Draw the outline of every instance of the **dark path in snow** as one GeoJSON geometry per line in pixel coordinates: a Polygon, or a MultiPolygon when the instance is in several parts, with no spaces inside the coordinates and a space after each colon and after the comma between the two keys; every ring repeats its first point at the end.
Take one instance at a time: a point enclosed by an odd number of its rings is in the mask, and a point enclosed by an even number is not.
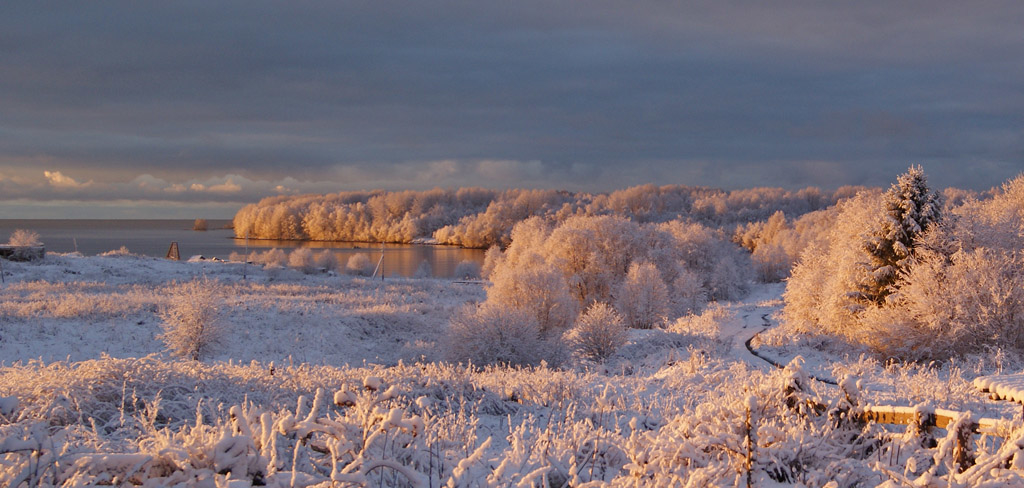
{"type": "MultiPolygon", "coordinates": [[[[744,344],[747,350],[754,356],[780,369],[784,369],[786,366],[768,357],[758,353],[751,345],[752,340],[762,331],[759,331],[746,340],[744,344]]],[[[836,381],[828,378],[822,378],[808,373],[808,377],[819,382],[835,386],[839,386],[836,381]]]]}
{"type": "MultiPolygon", "coordinates": [[[[744,331],[754,328],[761,329],[745,339],[743,343],[748,353],[754,357],[779,369],[783,369],[785,365],[757,351],[752,345],[752,341],[761,333],[777,325],[770,319],[771,315],[779,310],[781,303],[765,300],[766,296],[762,294],[755,294],[743,303],[739,303],[736,311],[741,314],[743,326],[738,329],[722,330],[726,334],[730,334],[739,339],[744,331]],[[761,323],[753,323],[759,315],[761,323]]],[[[808,374],[810,378],[822,383],[835,386],[837,382],[830,378],[808,374]]]]}

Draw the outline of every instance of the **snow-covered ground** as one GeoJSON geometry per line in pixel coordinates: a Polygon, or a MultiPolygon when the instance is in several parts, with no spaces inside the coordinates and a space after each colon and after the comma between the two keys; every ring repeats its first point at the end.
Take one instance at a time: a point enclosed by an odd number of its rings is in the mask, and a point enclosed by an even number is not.
{"type": "Polygon", "coordinates": [[[463,304],[484,299],[482,284],[454,283],[449,280],[392,278],[382,281],[327,273],[306,274],[290,269],[217,262],[178,262],[139,256],[84,257],[51,254],[43,264],[5,263],[7,284],[0,290],[0,360],[7,364],[32,359],[81,361],[107,355],[118,358],[139,357],[164,351],[158,310],[168,303],[168,292],[175,283],[203,276],[227,284],[229,297],[220,317],[228,332],[227,340],[207,359],[215,361],[269,361],[334,365],[371,363],[394,364],[400,359],[436,358],[437,341],[450,315],[463,304]]]}
{"type": "Polygon", "coordinates": [[[961,362],[939,366],[887,365],[826,345],[775,337],[751,340],[759,353],[786,365],[799,354],[806,367],[781,370],[752,354],[744,344],[757,333],[774,330],[784,285],[757,285],[743,301],[710,305],[703,316],[681,319],[663,330],[631,331],[629,343],[603,365],[581,364],[559,368],[474,368],[437,362],[448,318],[463,304],[484,300],[484,286],[439,280],[398,279],[383,281],[223,263],[186,263],[131,256],[84,257],[51,255],[42,263],[5,263],[0,297],[0,486],[87,486],[98,484],[161,486],[367,486],[738,486],[862,486],[948,486],[1005,486],[1024,481],[1017,471],[1020,431],[1009,440],[974,436],[977,467],[956,475],[949,436],[938,429],[939,448],[931,449],[904,426],[862,425],[801,407],[809,400],[841,413],[847,399],[838,387],[805,379],[805,373],[854,385],[858,404],[936,407],[1019,421],[1019,405],[990,399],[970,385],[975,376],[995,372],[993,364],[961,362]],[[172,283],[203,275],[227,284],[230,299],[222,314],[229,340],[201,362],[172,359],[160,339],[159,309],[167,304],[172,283]],[[799,379],[804,391],[790,388],[799,379]]]}

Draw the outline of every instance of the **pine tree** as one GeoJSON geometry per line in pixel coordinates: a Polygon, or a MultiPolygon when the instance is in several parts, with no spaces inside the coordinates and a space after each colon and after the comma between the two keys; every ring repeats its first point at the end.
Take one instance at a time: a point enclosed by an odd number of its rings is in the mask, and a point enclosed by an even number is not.
{"type": "Polygon", "coordinates": [[[913,253],[916,239],[940,219],[941,203],[939,195],[929,190],[923,169],[919,166],[913,166],[899,178],[883,196],[883,211],[879,225],[869,236],[864,245],[868,258],[865,264],[869,273],[867,282],[863,284],[861,296],[865,299],[880,304],[885,303],[887,297],[894,292],[898,275],[906,270],[913,253]]]}

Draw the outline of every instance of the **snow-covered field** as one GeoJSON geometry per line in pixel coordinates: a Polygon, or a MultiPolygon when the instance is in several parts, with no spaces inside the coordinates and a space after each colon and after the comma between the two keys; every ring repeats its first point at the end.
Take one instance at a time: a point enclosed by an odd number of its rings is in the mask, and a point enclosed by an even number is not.
{"type": "Polygon", "coordinates": [[[784,284],[757,285],[742,302],[714,304],[670,330],[630,331],[630,341],[604,364],[570,364],[560,368],[479,368],[441,363],[447,322],[461,305],[485,300],[485,285],[437,280],[392,279],[385,281],[225,263],[185,263],[133,256],[49,255],[43,263],[4,263],[5,281],[0,291],[0,486],[93,486],[97,484],[159,486],[684,486],[1012,486],[1024,483],[1016,468],[1024,466],[1019,405],[990,399],[971,385],[975,377],[1014,367],[1000,357],[955,362],[939,366],[882,364],[836,344],[793,341],[774,332],[784,284]],[[221,313],[227,340],[200,362],[172,358],[161,340],[160,311],[168,302],[172,283],[203,276],[223,282],[229,297],[221,313]],[[955,436],[937,428],[935,449],[908,427],[862,424],[841,416],[855,405],[886,405],[970,411],[974,417],[1003,418],[1009,440],[994,436],[971,437],[975,466],[960,474],[953,465],[955,436]],[[762,355],[789,366],[783,371],[752,355],[744,344],[750,341],[762,355]],[[807,373],[844,384],[847,390],[806,378],[807,373]]]}

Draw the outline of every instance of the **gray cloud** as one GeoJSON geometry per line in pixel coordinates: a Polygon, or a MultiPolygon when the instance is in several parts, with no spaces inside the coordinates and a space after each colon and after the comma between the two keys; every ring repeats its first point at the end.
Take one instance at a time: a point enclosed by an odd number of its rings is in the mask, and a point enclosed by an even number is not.
{"type": "Polygon", "coordinates": [[[4,52],[4,76],[0,77],[0,183],[6,199],[167,199],[184,202],[245,202],[270,194],[289,177],[299,191],[463,185],[564,187],[597,190],[653,181],[730,187],[885,184],[910,164],[923,163],[936,184],[988,188],[1024,170],[1024,72],[1018,57],[1024,50],[1024,7],[1018,2],[940,2],[771,2],[763,5],[720,2],[336,2],[21,3],[7,6],[0,20],[0,52],[4,52]],[[136,187],[142,174],[185,187],[235,175],[240,191],[221,195],[187,191],[173,196],[136,187]],[[43,182],[44,169],[92,184],[89,188],[55,188],[43,182]],[[13,180],[33,181],[31,196],[13,180]]]}

